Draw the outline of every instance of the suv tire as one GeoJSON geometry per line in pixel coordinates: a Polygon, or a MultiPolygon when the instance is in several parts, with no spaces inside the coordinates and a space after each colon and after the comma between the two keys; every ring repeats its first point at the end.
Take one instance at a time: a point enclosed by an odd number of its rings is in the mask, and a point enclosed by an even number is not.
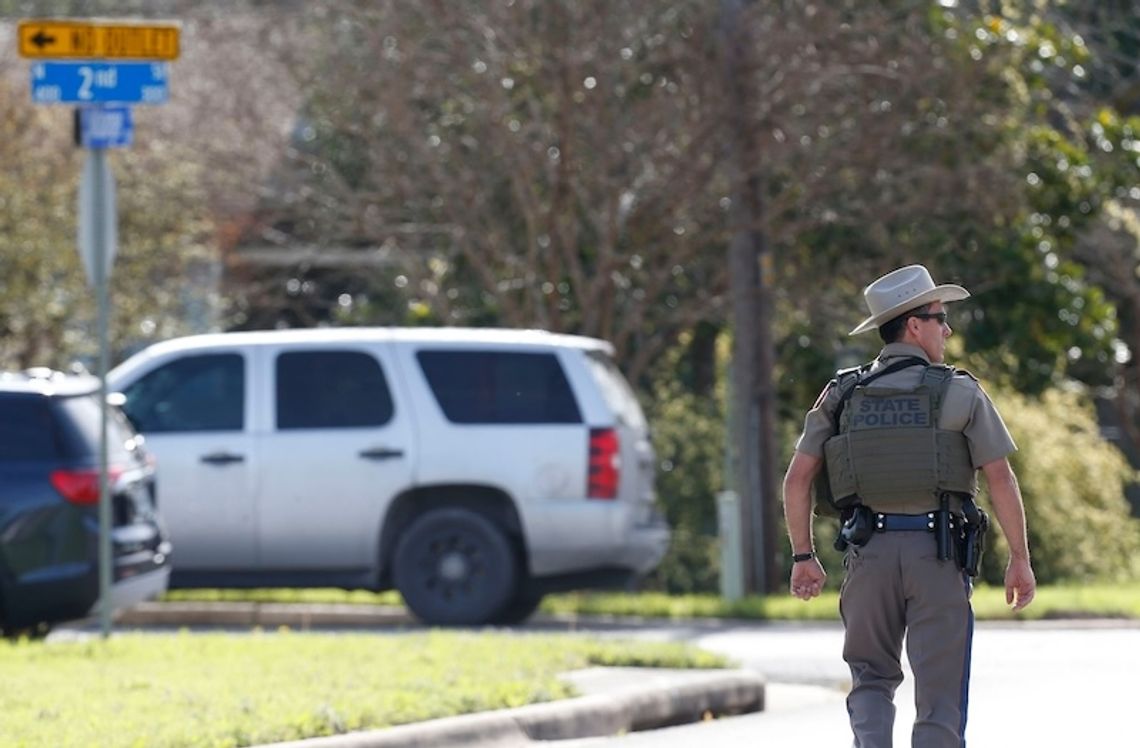
{"type": "Polygon", "coordinates": [[[516,557],[509,540],[500,528],[482,515],[459,507],[431,510],[416,518],[402,534],[395,547],[393,577],[396,587],[413,613],[425,623],[441,625],[478,625],[493,621],[515,594],[519,575],[516,557]]]}
{"type": "Polygon", "coordinates": [[[499,613],[495,617],[493,622],[499,625],[510,626],[522,624],[532,616],[539,607],[544,597],[543,593],[526,589],[520,589],[499,613]]]}

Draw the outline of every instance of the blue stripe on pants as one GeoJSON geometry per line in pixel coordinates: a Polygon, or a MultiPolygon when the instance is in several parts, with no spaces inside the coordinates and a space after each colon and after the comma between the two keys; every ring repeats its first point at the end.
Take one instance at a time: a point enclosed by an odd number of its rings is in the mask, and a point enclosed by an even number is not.
{"type": "MultiPolygon", "coordinates": [[[[967,631],[960,696],[960,704],[961,718],[959,732],[961,736],[961,744],[962,748],[966,747],[965,732],[967,720],[972,652],[972,642],[975,619],[971,604],[967,602],[968,616],[967,631]]],[[[967,599],[969,599],[971,582],[968,576],[963,573],[964,583],[967,588],[967,599]]]]}

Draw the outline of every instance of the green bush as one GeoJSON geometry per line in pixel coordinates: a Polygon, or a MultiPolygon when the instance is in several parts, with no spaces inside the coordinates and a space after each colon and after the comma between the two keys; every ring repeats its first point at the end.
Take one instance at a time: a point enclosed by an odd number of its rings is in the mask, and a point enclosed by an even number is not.
{"type": "Polygon", "coordinates": [[[658,369],[663,374],[653,386],[653,395],[646,408],[658,461],[657,493],[667,519],[673,529],[673,538],[665,560],[643,584],[648,589],[676,594],[717,591],[719,587],[719,545],[717,534],[716,495],[722,490],[726,428],[723,405],[724,399],[723,384],[705,397],[689,392],[683,377],[676,375],[683,366],[684,346],[678,346],[669,353],[658,369]]]}
{"type": "Polygon", "coordinates": [[[698,532],[683,522],[674,526],[670,547],[663,561],[640,586],[646,590],[678,595],[719,592],[720,574],[720,542],[715,532],[698,532]]]}
{"type": "MultiPolygon", "coordinates": [[[[1120,451],[1101,437],[1090,401],[1079,393],[1053,390],[1033,399],[1004,391],[991,394],[1019,448],[1010,458],[1020,483],[1026,507],[1030,550],[1038,582],[1140,579],[1140,520],[1132,517],[1124,493],[1125,485],[1137,478],[1120,451]]],[[[990,532],[994,548],[986,553],[983,572],[986,582],[1001,584],[1008,550],[1001,532],[990,532]]],[[[989,503],[983,488],[983,501],[989,503]]]]}

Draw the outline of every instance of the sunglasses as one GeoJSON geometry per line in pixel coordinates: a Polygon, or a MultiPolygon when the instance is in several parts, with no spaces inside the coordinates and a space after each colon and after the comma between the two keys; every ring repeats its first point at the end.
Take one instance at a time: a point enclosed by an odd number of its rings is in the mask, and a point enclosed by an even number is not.
{"type": "Polygon", "coordinates": [[[945,324],[948,318],[948,314],[945,310],[940,312],[928,313],[916,313],[909,316],[925,320],[935,319],[941,324],[945,324]]]}

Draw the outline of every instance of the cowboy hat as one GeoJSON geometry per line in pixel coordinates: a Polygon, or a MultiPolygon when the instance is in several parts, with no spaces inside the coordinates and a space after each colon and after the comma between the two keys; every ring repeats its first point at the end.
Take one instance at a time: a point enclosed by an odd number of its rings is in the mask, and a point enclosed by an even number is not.
{"type": "Polygon", "coordinates": [[[967,298],[971,295],[964,287],[952,284],[935,285],[927,269],[921,265],[910,265],[893,271],[879,278],[864,289],[864,297],[871,315],[848,334],[855,335],[872,330],[903,313],[933,302],[951,302],[967,298]]]}

